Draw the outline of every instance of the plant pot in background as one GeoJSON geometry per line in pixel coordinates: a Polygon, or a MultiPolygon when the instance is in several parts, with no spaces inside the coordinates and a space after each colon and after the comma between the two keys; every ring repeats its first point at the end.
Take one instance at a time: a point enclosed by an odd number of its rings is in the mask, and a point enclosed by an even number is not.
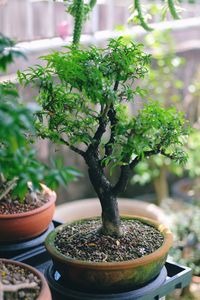
{"type": "Polygon", "coordinates": [[[27,240],[34,237],[38,236],[45,231],[48,227],[52,220],[55,209],[56,194],[48,188],[44,186],[44,192],[48,195],[49,201],[42,206],[38,208],[26,212],[14,214],[0,214],[0,243],[5,242],[18,241],[27,240]]]}
{"type": "MultiPolygon", "coordinates": [[[[32,267],[26,264],[19,262],[14,261],[12,260],[4,259],[0,258],[0,264],[1,262],[5,264],[11,264],[17,266],[18,266],[21,268],[26,269],[40,280],[40,285],[41,283],[40,289],[40,293],[38,297],[37,296],[37,300],[50,300],[52,299],[50,290],[46,281],[46,280],[43,275],[39,271],[32,267]]],[[[2,280],[2,277],[1,278],[2,280]]],[[[21,292],[21,289],[20,290],[21,292]]],[[[25,292],[25,289],[24,290],[25,292]]]]}
{"type": "Polygon", "coordinates": [[[52,258],[55,268],[61,275],[63,281],[69,284],[69,282],[81,290],[107,292],[120,292],[129,291],[144,286],[157,277],[165,263],[169,249],[172,245],[172,233],[163,225],[161,225],[154,221],[148,219],[137,217],[123,217],[130,219],[137,219],[158,229],[164,237],[164,241],[161,247],[154,252],[150,254],[137,259],[120,262],[93,262],[77,260],[65,256],[59,252],[55,245],[56,234],[69,224],[59,226],[48,235],[45,242],[47,250],[52,258]]]}
{"type": "MultiPolygon", "coordinates": [[[[70,202],[57,206],[55,211],[54,218],[62,222],[69,222],[85,218],[93,217],[101,215],[101,207],[98,198],[90,198],[88,199],[78,200],[70,202]]],[[[121,215],[135,215],[148,218],[159,222],[160,223],[168,225],[168,219],[163,210],[159,207],[153,204],[143,201],[129,199],[123,198],[118,198],[119,211],[121,215]]]]}

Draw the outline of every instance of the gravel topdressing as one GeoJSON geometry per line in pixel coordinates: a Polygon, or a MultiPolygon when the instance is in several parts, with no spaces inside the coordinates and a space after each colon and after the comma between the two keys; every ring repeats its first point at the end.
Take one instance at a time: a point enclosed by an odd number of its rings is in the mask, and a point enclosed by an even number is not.
{"type": "Polygon", "coordinates": [[[11,196],[4,199],[0,201],[0,214],[11,214],[22,213],[27,212],[33,210],[42,206],[49,201],[49,200],[48,196],[42,193],[37,193],[37,201],[33,201],[29,195],[28,193],[24,201],[24,203],[20,203],[20,201],[16,199],[17,200],[12,200],[11,196]]]}
{"type": "Polygon", "coordinates": [[[57,234],[55,241],[56,248],[64,255],[73,259],[97,262],[116,262],[136,259],[149,254],[161,247],[164,239],[162,235],[157,229],[138,220],[121,220],[121,226],[123,235],[117,239],[109,236],[101,235],[98,231],[101,225],[101,221],[97,219],[95,220],[88,220],[75,223],[67,226],[67,227],[57,234]]]}
{"type": "Polygon", "coordinates": [[[38,297],[40,293],[41,287],[41,283],[39,278],[34,274],[30,271],[22,267],[7,263],[6,264],[1,261],[0,262],[0,285],[1,289],[3,292],[3,299],[6,300],[36,300],[38,297]],[[20,288],[16,291],[11,291],[14,287],[22,285],[21,284],[27,287],[25,288],[20,288]],[[33,285],[32,287],[30,286],[33,285]]]}

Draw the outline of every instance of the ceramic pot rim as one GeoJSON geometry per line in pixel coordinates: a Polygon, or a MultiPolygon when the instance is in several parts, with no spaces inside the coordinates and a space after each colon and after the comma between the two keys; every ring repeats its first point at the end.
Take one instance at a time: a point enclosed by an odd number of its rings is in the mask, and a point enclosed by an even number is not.
{"type": "MultiPolygon", "coordinates": [[[[132,216],[127,215],[123,215],[122,218],[125,219],[135,219],[139,220],[144,223],[151,225],[158,229],[164,237],[163,245],[151,254],[136,259],[119,262],[93,262],[87,261],[77,260],[67,257],[61,253],[57,250],[54,244],[54,240],[57,233],[63,229],[69,223],[65,224],[59,226],[51,232],[50,232],[45,241],[45,245],[48,251],[53,258],[57,261],[71,265],[79,267],[77,268],[102,269],[125,269],[145,265],[154,261],[156,261],[166,256],[173,243],[173,239],[171,231],[164,225],[157,222],[153,220],[139,216],[131,215],[132,216]]],[[[80,220],[96,219],[94,218],[86,218],[80,220]]],[[[68,222],[71,224],[78,221],[68,222]]]]}
{"type": "Polygon", "coordinates": [[[43,205],[39,207],[29,211],[25,212],[18,213],[12,214],[0,214],[0,219],[13,219],[26,217],[32,215],[34,215],[40,213],[48,208],[54,203],[55,203],[56,199],[56,193],[43,184],[41,184],[42,188],[46,195],[47,193],[48,195],[49,201],[43,205]]]}
{"type": "Polygon", "coordinates": [[[47,286],[48,288],[47,282],[46,284],[46,280],[43,275],[43,274],[36,269],[29,265],[25,264],[21,262],[16,261],[9,259],[0,258],[0,262],[17,265],[25,269],[27,269],[29,270],[40,279],[41,283],[40,293],[37,299],[39,300],[43,300],[45,295],[45,290],[47,286]]]}

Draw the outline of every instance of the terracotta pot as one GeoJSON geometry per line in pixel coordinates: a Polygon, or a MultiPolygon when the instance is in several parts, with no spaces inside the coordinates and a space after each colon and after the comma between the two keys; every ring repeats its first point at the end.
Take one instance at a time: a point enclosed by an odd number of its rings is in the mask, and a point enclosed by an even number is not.
{"type": "MultiPolygon", "coordinates": [[[[63,222],[69,222],[77,220],[84,218],[88,218],[102,215],[101,214],[101,209],[100,202],[98,198],[90,198],[88,199],[78,200],[59,205],[57,206],[55,211],[54,218],[63,222]]],[[[121,215],[135,215],[145,217],[167,225],[169,225],[169,220],[161,208],[151,203],[139,200],[122,198],[119,198],[118,201],[119,211],[121,215]]]]}
{"type": "Polygon", "coordinates": [[[50,190],[50,189],[43,185],[44,192],[48,195],[49,201],[42,206],[33,210],[27,212],[14,214],[0,214],[0,242],[6,242],[26,240],[37,236],[44,232],[48,227],[52,220],[55,209],[56,196],[55,192],[50,190]]]}
{"type": "Polygon", "coordinates": [[[65,281],[72,284],[77,288],[81,290],[86,290],[102,292],[122,292],[132,290],[144,286],[156,277],[160,272],[166,260],[168,252],[172,244],[172,233],[163,225],[161,225],[154,221],[136,216],[134,217],[124,217],[122,218],[134,219],[138,219],[143,222],[151,225],[158,229],[164,235],[164,241],[162,246],[153,253],[137,259],[121,262],[92,262],[76,260],[65,256],[58,251],[54,243],[57,233],[64,228],[67,224],[58,227],[47,236],[45,243],[47,250],[52,257],[55,269],[59,272],[65,281]]]}
{"type": "Polygon", "coordinates": [[[37,299],[38,300],[52,300],[51,293],[48,285],[45,278],[44,278],[43,274],[39,272],[39,271],[32,267],[26,264],[19,262],[11,260],[5,259],[1,259],[0,257],[0,261],[4,263],[14,264],[14,265],[22,267],[29,270],[31,272],[40,279],[41,283],[41,289],[40,294],[37,299]]]}

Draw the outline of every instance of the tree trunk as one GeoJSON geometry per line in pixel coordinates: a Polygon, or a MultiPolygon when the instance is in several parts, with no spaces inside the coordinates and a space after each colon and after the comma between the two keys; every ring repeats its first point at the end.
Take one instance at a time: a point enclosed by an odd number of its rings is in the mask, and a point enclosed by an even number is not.
{"type": "Polygon", "coordinates": [[[101,213],[102,221],[102,233],[105,235],[115,236],[116,237],[121,235],[120,223],[120,219],[119,214],[118,205],[116,196],[110,193],[105,193],[101,191],[98,195],[101,204],[102,210],[102,215],[101,213]]]}
{"type": "Polygon", "coordinates": [[[106,235],[115,236],[115,237],[120,236],[121,232],[120,227],[120,220],[117,199],[117,197],[110,182],[109,182],[104,173],[98,158],[93,155],[90,155],[85,158],[87,164],[89,168],[88,171],[90,180],[99,199],[101,204],[102,212],[101,216],[102,218],[102,226],[101,230],[102,234],[106,235]]]}
{"type": "Polygon", "coordinates": [[[163,167],[161,167],[159,176],[155,178],[153,182],[156,194],[156,203],[159,207],[161,205],[162,201],[169,197],[168,182],[167,184],[166,173],[166,169],[164,165],[163,167]]]}

